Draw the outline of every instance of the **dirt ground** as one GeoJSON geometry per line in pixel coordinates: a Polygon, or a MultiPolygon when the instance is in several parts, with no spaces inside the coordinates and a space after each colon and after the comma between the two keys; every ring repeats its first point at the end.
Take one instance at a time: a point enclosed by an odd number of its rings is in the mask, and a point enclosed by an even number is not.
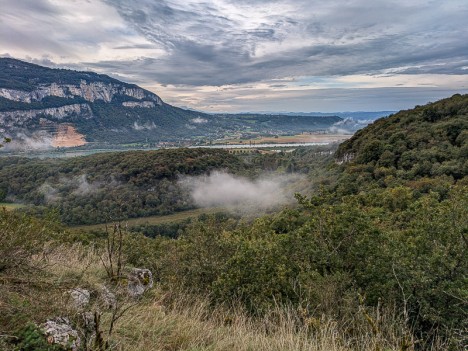
{"type": "Polygon", "coordinates": [[[77,132],[75,128],[71,125],[67,124],[62,124],[58,126],[57,132],[52,143],[53,147],[71,147],[80,146],[86,144],[85,137],[81,134],[77,132]]]}

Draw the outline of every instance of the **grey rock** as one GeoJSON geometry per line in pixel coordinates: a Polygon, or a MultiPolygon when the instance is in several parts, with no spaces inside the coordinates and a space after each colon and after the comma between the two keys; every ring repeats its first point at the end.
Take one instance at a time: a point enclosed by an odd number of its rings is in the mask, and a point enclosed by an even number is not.
{"type": "Polygon", "coordinates": [[[0,112],[0,124],[5,127],[22,126],[28,121],[39,116],[51,116],[58,119],[62,119],[69,116],[78,115],[84,118],[92,118],[93,116],[91,108],[88,104],[71,104],[62,106],[42,109],[20,110],[16,111],[0,112]]]}
{"type": "Polygon", "coordinates": [[[89,304],[90,300],[90,293],[88,290],[80,288],[75,288],[69,291],[71,298],[72,305],[77,309],[82,309],[86,307],[89,304]]]}
{"type": "Polygon", "coordinates": [[[114,96],[127,96],[139,100],[145,99],[153,101],[158,105],[162,105],[161,99],[156,95],[137,87],[128,87],[118,84],[106,84],[102,82],[88,82],[82,79],[80,84],[61,84],[53,83],[49,85],[42,85],[30,92],[12,89],[0,88],[0,96],[10,100],[21,102],[30,103],[34,101],[40,101],[46,97],[51,96],[55,96],[65,98],[69,98],[80,97],[85,99],[86,101],[93,102],[97,100],[102,100],[105,102],[111,102],[114,96]]]}
{"type": "Polygon", "coordinates": [[[94,317],[94,313],[89,311],[81,314],[82,321],[82,325],[83,329],[88,335],[94,333],[95,329],[96,326],[94,317]]]}
{"type": "Polygon", "coordinates": [[[153,283],[153,278],[151,270],[146,269],[134,268],[128,276],[128,292],[130,296],[135,297],[139,297],[145,293],[148,290],[153,287],[154,281],[153,283]]]}
{"type": "Polygon", "coordinates": [[[355,158],[355,154],[353,153],[346,153],[340,158],[335,160],[335,163],[340,165],[346,163],[350,162],[351,161],[355,158]]]}
{"type": "Polygon", "coordinates": [[[128,107],[133,108],[137,107],[144,108],[151,108],[155,107],[155,103],[151,101],[133,102],[135,101],[126,101],[121,104],[125,107],[128,107]]]}
{"type": "Polygon", "coordinates": [[[100,293],[100,297],[101,301],[106,309],[115,309],[117,305],[117,300],[116,295],[105,286],[102,286],[101,289],[100,293]]]}
{"type": "Polygon", "coordinates": [[[81,340],[76,330],[71,327],[70,321],[66,318],[59,317],[52,320],[49,320],[41,326],[47,338],[47,341],[51,344],[57,344],[62,346],[70,350],[74,351],[78,350],[81,344],[81,340]]]}

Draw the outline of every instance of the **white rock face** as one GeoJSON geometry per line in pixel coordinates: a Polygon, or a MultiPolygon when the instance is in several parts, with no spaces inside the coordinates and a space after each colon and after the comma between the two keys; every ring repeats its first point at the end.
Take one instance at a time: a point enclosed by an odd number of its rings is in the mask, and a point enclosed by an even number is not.
{"type": "Polygon", "coordinates": [[[355,154],[351,153],[346,153],[339,159],[335,160],[335,163],[340,165],[346,163],[347,163],[351,161],[355,158],[355,154]]]}
{"type": "Polygon", "coordinates": [[[140,100],[144,99],[149,100],[158,105],[162,105],[162,101],[157,95],[147,92],[140,88],[131,88],[118,84],[106,84],[102,82],[93,82],[89,83],[82,79],[79,85],[61,84],[53,83],[49,85],[44,85],[31,92],[4,88],[0,88],[0,96],[14,101],[21,102],[30,103],[34,101],[39,101],[48,96],[54,96],[66,98],[81,97],[90,102],[101,100],[105,102],[111,102],[114,96],[128,96],[140,100]]]}
{"type": "Polygon", "coordinates": [[[44,331],[48,341],[51,344],[58,344],[63,346],[70,350],[78,350],[81,344],[81,340],[79,336],[77,331],[71,327],[70,321],[66,318],[60,318],[60,317],[53,320],[49,320],[41,326],[44,331]]]}
{"type": "Polygon", "coordinates": [[[21,126],[27,121],[41,115],[50,116],[60,119],[76,114],[84,118],[89,118],[93,117],[92,110],[88,104],[72,104],[70,105],[65,105],[65,106],[33,110],[21,110],[4,112],[0,112],[0,123],[2,127],[6,127],[21,126]]]}
{"type": "Polygon", "coordinates": [[[151,108],[155,107],[155,103],[151,101],[133,102],[135,101],[127,101],[122,103],[122,105],[125,107],[136,108],[134,107],[147,108],[151,108]]]}
{"type": "Polygon", "coordinates": [[[21,91],[17,90],[2,88],[0,88],[0,96],[1,96],[7,99],[15,101],[27,102],[31,102],[31,99],[30,92],[21,91]]]}

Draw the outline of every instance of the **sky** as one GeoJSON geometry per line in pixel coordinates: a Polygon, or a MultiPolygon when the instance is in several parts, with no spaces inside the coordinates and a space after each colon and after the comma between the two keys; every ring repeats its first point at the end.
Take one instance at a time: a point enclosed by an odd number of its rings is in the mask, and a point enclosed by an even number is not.
{"type": "Polygon", "coordinates": [[[0,56],[12,57],[47,66],[96,71],[143,87],[156,93],[166,102],[177,106],[209,112],[311,112],[370,111],[407,109],[459,93],[468,93],[468,0],[176,0],[0,0],[0,56]]]}

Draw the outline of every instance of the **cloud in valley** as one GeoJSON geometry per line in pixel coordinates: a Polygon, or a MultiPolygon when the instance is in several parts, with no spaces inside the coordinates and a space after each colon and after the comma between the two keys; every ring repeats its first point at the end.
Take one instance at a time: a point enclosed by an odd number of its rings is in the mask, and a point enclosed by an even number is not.
{"type": "Polygon", "coordinates": [[[54,203],[61,200],[63,196],[71,194],[75,196],[87,196],[92,195],[104,190],[105,187],[114,187],[119,185],[119,182],[112,178],[107,181],[89,181],[89,177],[86,173],[71,177],[67,177],[61,176],[57,181],[46,181],[38,189],[41,194],[44,195],[44,200],[48,203],[54,203]]]}
{"type": "Polygon", "coordinates": [[[209,122],[207,121],[209,120],[199,117],[197,117],[191,120],[192,123],[201,124],[209,122]]]}
{"type": "Polygon", "coordinates": [[[133,129],[138,131],[147,130],[152,130],[157,128],[157,127],[154,122],[149,122],[141,124],[135,121],[133,124],[133,129]]]}
{"type": "Polygon", "coordinates": [[[6,151],[13,151],[44,150],[53,149],[53,136],[45,131],[38,131],[31,135],[21,132],[17,132],[12,138],[12,142],[6,143],[2,149],[6,151]]]}
{"type": "Polygon", "coordinates": [[[291,175],[262,177],[258,179],[253,180],[223,172],[216,171],[208,175],[196,177],[184,177],[179,181],[179,185],[188,190],[196,205],[200,207],[222,207],[238,211],[263,210],[285,204],[293,200],[292,194],[295,192],[290,188],[294,183],[302,178],[298,175],[291,175]]]}

